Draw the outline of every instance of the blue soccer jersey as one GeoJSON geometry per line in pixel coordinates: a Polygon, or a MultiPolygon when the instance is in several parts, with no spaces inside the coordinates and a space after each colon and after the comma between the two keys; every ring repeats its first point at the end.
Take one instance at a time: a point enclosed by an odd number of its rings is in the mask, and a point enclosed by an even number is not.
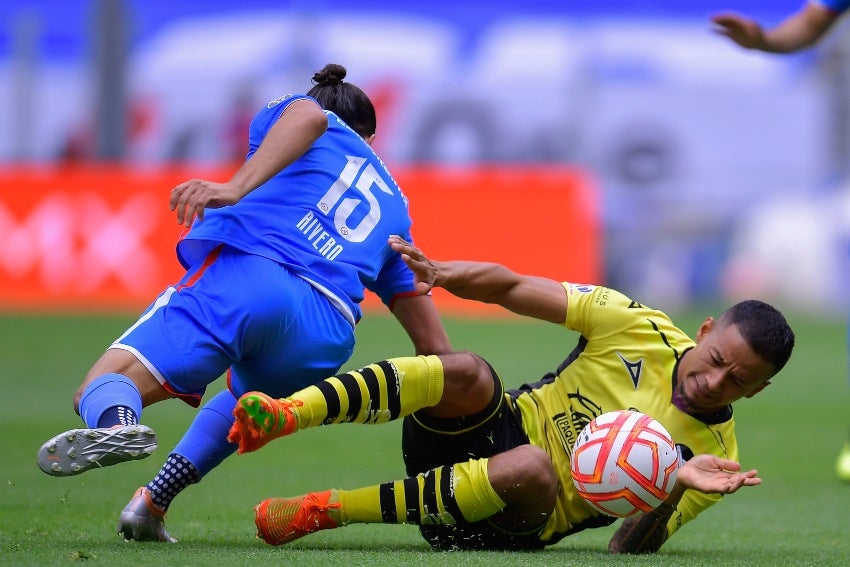
{"type": "MultiPolygon", "coordinates": [[[[413,292],[413,274],[387,244],[389,235],[397,234],[409,239],[411,223],[407,200],[383,163],[366,142],[334,113],[327,110],[328,129],[298,160],[232,206],[206,210],[202,221],[196,219],[190,231],[178,245],[178,258],[185,267],[199,263],[215,245],[222,243],[248,253],[263,256],[281,264],[309,282],[329,298],[353,324],[359,319],[364,287],[373,290],[388,306],[395,296],[413,292]]],[[[268,132],[292,102],[303,99],[315,100],[304,95],[288,95],[270,102],[256,114],[250,125],[248,160],[255,153],[268,132]]]]}

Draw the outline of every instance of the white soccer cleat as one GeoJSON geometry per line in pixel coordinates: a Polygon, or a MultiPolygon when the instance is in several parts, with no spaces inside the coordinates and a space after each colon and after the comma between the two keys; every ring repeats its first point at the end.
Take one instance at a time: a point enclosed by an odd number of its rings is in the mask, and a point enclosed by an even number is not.
{"type": "Polygon", "coordinates": [[[82,429],[72,429],[56,436],[44,443],[38,453],[37,460],[39,468],[50,476],[70,476],[82,473],[91,469],[109,466],[131,460],[138,460],[148,457],[157,447],[157,437],[153,430],[143,424],[106,428],[82,429]]]}

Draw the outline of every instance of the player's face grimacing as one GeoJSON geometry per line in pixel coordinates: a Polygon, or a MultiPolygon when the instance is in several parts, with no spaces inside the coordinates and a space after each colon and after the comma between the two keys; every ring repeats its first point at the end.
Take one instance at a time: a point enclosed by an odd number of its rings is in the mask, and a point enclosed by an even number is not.
{"type": "Polygon", "coordinates": [[[756,354],[744,339],[736,325],[717,326],[712,318],[707,318],[697,333],[696,346],[684,355],[678,367],[674,398],[677,405],[685,405],[682,409],[691,413],[711,413],[743,397],[751,397],[768,385],[774,373],[773,366],[756,354]]]}

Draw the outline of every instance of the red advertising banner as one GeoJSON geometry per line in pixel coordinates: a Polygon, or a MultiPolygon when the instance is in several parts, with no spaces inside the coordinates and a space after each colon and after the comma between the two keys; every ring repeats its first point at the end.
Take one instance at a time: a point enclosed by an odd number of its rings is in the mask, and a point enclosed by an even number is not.
{"type": "MultiPolygon", "coordinates": [[[[400,172],[396,177],[409,199],[411,215],[414,221],[412,232],[418,246],[432,258],[444,260],[459,259],[499,262],[518,272],[577,282],[600,283],[602,274],[602,254],[599,203],[597,190],[590,175],[577,169],[534,167],[494,167],[470,169],[411,169],[400,172]]],[[[434,291],[435,300],[443,311],[482,314],[502,314],[502,308],[459,299],[439,289],[434,291]]]]}
{"type": "MultiPolygon", "coordinates": [[[[181,230],[167,204],[172,186],[192,177],[226,180],[233,170],[220,169],[154,168],[150,169],[101,165],[57,168],[0,168],[0,310],[50,310],[139,311],[183,273],[173,252],[181,230]]],[[[501,262],[518,271],[573,281],[598,282],[601,274],[601,250],[597,192],[590,177],[579,170],[564,168],[486,168],[471,169],[417,168],[395,170],[396,178],[409,198],[415,241],[432,257],[442,259],[475,259],[501,262]]],[[[495,308],[459,300],[437,290],[434,297],[446,312],[496,313],[495,308]]],[[[369,293],[366,308],[379,304],[369,293]]]]}

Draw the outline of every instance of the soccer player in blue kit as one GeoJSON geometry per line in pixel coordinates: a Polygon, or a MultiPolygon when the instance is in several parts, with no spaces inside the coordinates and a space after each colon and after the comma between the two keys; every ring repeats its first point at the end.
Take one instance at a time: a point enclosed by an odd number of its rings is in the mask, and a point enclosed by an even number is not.
{"type": "MultiPolygon", "coordinates": [[[[798,11],[788,16],[773,28],[765,29],[757,22],[751,19],[737,14],[727,13],[715,15],[712,20],[717,26],[718,33],[726,36],[742,47],[774,53],[793,53],[811,47],[821,40],[839,19],[850,7],[850,0],[808,0],[798,11]]],[[[850,482],[850,435],[840,452],[835,466],[836,474],[841,481],[850,482]]],[[[848,355],[850,359],[850,327],[848,327],[848,355]]]]}
{"type": "Polygon", "coordinates": [[[173,498],[188,485],[195,483],[237,449],[227,439],[237,398],[247,391],[258,390],[282,397],[333,374],[352,355],[365,287],[378,295],[401,323],[419,354],[445,353],[452,349],[432,299],[416,293],[413,273],[388,244],[390,234],[411,235],[407,199],[370,145],[376,129],[375,109],[365,92],[344,80],[346,69],[331,63],[315,74],[308,95],[287,95],[265,104],[250,124],[247,160],[226,184],[193,178],[173,188],[169,203],[179,223],[192,227],[177,246],[177,256],[187,271],[178,283],[166,289],[95,363],[74,395],[74,405],[86,428],[67,430],[44,443],[37,456],[39,467],[50,476],[66,476],[149,456],[157,446],[155,431],[139,422],[144,406],[175,397],[197,408],[207,387],[226,371],[228,388],[209,399],[155,477],[146,487],[139,488],[121,514],[119,532],[125,539],[175,541],[165,530],[164,515],[173,498]]]}

